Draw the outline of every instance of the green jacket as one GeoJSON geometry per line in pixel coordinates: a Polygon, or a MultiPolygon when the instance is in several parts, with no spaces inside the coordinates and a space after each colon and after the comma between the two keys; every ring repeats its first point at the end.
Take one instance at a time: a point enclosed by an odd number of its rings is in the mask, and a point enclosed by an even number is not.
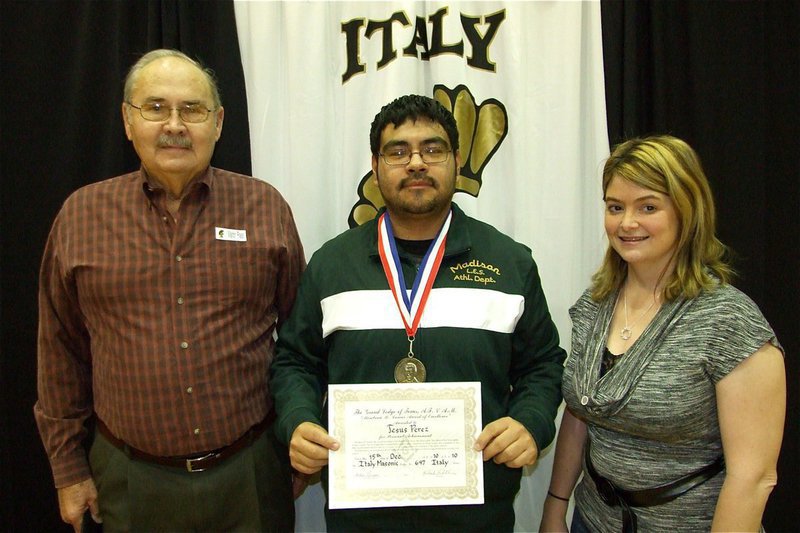
{"type": "MultiPolygon", "coordinates": [[[[414,342],[414,354],[426,365],[428,382],[481,381],[483,424],[508,415],[523,424],[533,436],[540,451],[550,444],[555,434],[554,420],[561,398],[560,386],[565,352],[559,346],[558,333],[551,319],[531,251],[489,225],[470,218],[453,203],[453,215],[443,259],[414,342]]],[[[313,255],[302,278],[293,310],[280,332],[270,381],[277,413],[276,430],[279,438],[288,443],[296,427],[305,420],[326,426],[323,398],[328,384],[393,383],[395,364],[408,353],[409,344],[378,255],[377,218],[328,241],[313,255]]],[[[389,508],[327,512],[328,529],[376,528],[385,529],[511,529],[502,525],[514,522],[512,503],[519,486],[521,471],[490,462],[484,463],[485,506],[389,508]]],[[[410,287],[417,273],[414,261],[399,250],[406,284],[410,287]]]]}

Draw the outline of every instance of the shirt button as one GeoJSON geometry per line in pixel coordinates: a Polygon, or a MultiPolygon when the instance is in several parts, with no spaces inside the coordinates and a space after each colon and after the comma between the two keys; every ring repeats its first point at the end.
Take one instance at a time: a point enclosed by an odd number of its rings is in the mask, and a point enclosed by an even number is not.
{"type": "Polygon", "coordinates": [[[585,406],[589,403],[589,399],[588,396],[585,395],[581,397],[580,401],[581,405],[585,406]]]}
{"type": "Polygon", "coordinates": [[[188,394],[192,394],[193,392],[193,387],[189,386],[190,387],[187,387],[186,391],[188,394]]]}
{"type": "Polygon", "coordinates": [[[180,347],[183,349],[187,349],[189,345],[188,342],[184,341],[182,343],[181,341],[180,347]]]}
{"type": "Polygon", "coordinates": [[[181,255],[177,255],[176,257],[176,261],[179,262],[183,261],[182,260],[182,256],[181,255]]]}
{"type": "Polygon", "coordinates": [[[195,436],[200,434],[200,430],[199,428],[195,428],[193,432],[195,436]]]}
{"type": "Polygon", "coordinates": [[[163,217],[162,218],[163,222],[165,222],[166,224],[167,220],[167,217],[165,216],[163,217]]]}
{"type": "Polygon", "coordinates": [[[177,303],[180,305],[181,305],[185,302],[184,301],[183,297],[178,297],[177,299],[177,303]]]}

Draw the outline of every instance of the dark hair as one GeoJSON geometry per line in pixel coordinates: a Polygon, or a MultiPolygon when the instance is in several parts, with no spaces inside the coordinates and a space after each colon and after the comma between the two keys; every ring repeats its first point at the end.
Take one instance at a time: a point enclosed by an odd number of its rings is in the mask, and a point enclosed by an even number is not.
{"type": "Polygon", "coordinates": [[[380,140],[382,131],[390,123],[397,127],[409,120],[415,121],[421,117],[427,118],[441,125],[448,136],[452,151],[458,150],[459,144],[459,139],[456,121],[452,113],[439,102],[427,96],[415,95],[406,95],[398,98],[388,104],[383,106],[372,122],[370,132],[370,145],[373,156],[378,156],[380,149],[380,140]]]}

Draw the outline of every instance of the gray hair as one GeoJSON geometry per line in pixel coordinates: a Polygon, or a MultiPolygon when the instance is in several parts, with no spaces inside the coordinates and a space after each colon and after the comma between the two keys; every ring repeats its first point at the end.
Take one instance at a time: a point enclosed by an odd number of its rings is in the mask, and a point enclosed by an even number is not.
{"type": "Polygon", "coordinates": [[[220,108],[222,104],[216,78],[212,70],[204,66],[181,51],[172,49],[157,49],[144,54],[130,69],[125,79],[124,86],[123,98],[125,102],[129,102],[134,85],[142,69],[149,64],[156,60],[167,57],[173,57],[181,59],[188,62],[196,67],[202,72],[208,83],[214,105],[216,109],[220,108]]]}

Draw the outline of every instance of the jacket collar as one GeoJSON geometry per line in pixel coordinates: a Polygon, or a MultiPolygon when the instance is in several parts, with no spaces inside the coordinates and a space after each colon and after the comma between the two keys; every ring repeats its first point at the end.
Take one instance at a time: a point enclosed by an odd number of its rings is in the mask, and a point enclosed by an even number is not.
{"type": "MultiPolygon", "coordinates": [[[[467,222],[468,216],[453,202],[451,205],[453,211],[453,215],[447,237],[444,257],[451,257],[459,255],[468,251],[471,247],[471,238],[467,222]]],[[[365,231],[368,231],[370,235],[370,257],[379,257],[378,248],[377,222],[380,217],[387,209],[383,206],[373,219],[365,224],[365,231]]],[[[401,258],[405,255],[401,252],[401,258]]]]}

